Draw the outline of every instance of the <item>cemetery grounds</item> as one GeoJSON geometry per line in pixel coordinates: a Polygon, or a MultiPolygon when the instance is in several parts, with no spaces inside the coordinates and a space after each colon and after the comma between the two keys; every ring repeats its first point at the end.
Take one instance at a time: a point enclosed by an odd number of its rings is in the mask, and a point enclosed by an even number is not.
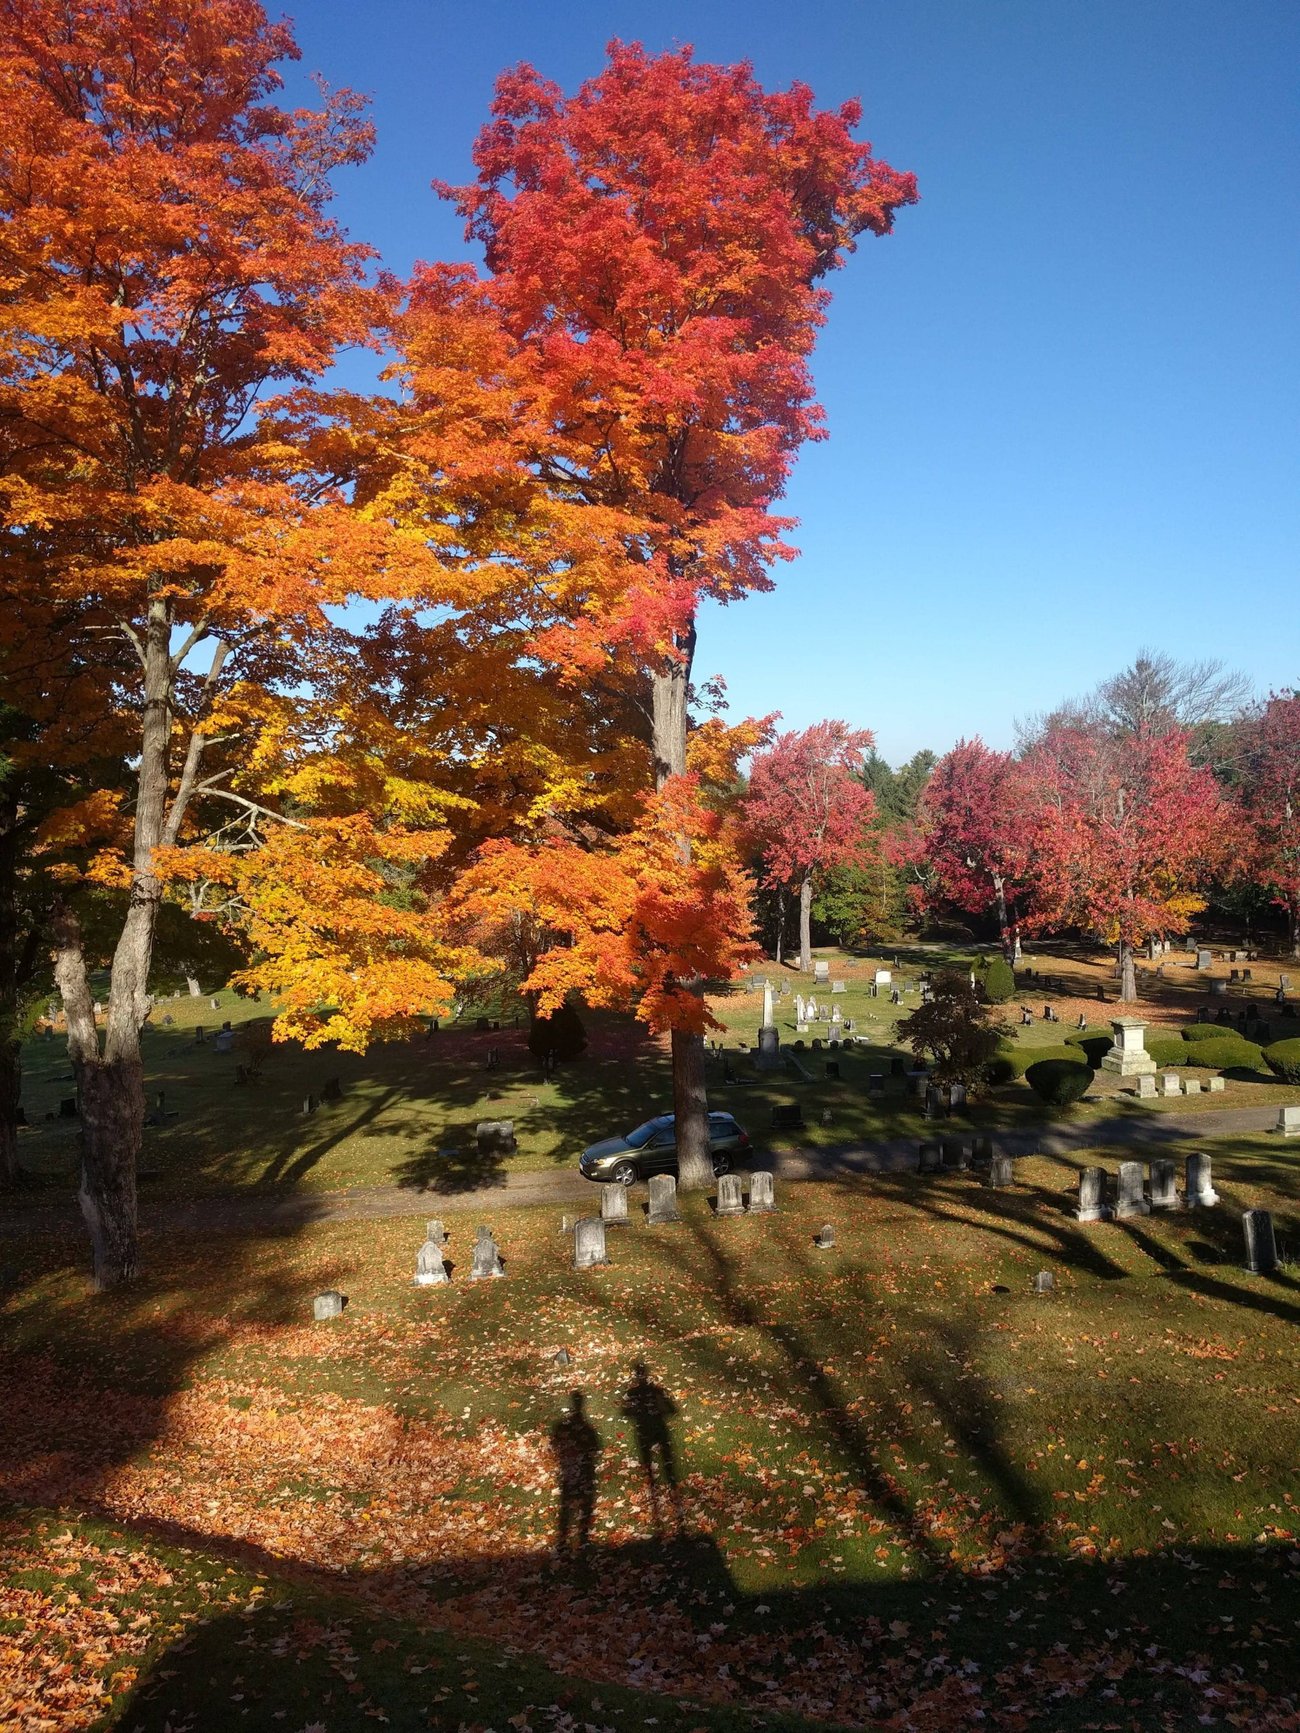
{"type": "MultiPolygon", "coordinates": [[[[879,1044],[843,1057],[840,1079],[790,1074],[749,1082],[757,996],[725,998],[711,1091],[777,1159],[777,1214],[716,1219],[705,1196],[684,1197],[680,1226],[647,1228],[639,1187],[604,1268],[574,1271],[558,1203],[481,1211],[456,1191],[518,1173],[570,1170],[579,1147],[665,1103],[666,1056],[624,1021],[593,1019],[591,1056],[544,1081],[513,1027],[442,1029],[358,1060],[279,1049],[260,1055],[260,1077],[236,1087],[233,1068],[259,1054],[267,1011],[229,996],[161,1005],[147,1039],[152,1089],[163,1089],[140,1190],[146,1278],[126,1297],[87,1294],[83,1239],[66,1207],[76,1128],[56,1118],[66,1064],[58,1040],[31,1044],[23,1159],[35,1176],[0,1243],[4,1449],[0,1464],[0,1726],[31,1729],[505,1728],[1293,1728],[1300,1724],[1299,1145],[1261,1134],[1164,1141],[1161,1154],[1210,1150],[1219,1208],[1084,1225],[1071,1212],[1080,1167],[1143,1153],[1087,1134],[1132,1113],[1138,1141],[1175,1103],[1130,1104],[1106,1084],[1069,1113],[1069,1152],[1018,1157],[1013,1190],[993,1191],[971,1173],[849,1172],[843,1149],[918,1138],[921,1119],[899,1086],[869,1101],[865,1078],[890,1056],[895,1009],[867,995],[868,962],[836,957],[845,1012],[879,1044]],[[556,1558],[557,1470],[548,1435],[576,1390],[599,1437],[590,1548],[556,1558]],[[648,1480],[626,1394],[637,1360],[671,1402],[675,1484],[648,1480]],[[1273,1209],[1285,1262],[1270,1280],[1242,1269],[1240,1209],[1273,1209]],[[447,1222],[450,1286],[410,1285],[425,1216],[447,1222]],[[228,1196],[304,1203],[288,1222],[248,1207],[211,1229],[180,1205],[228,1196]],[[465,1280],[477,1221],[489,1218],[508,1269],[504,1281],[465,1280]],[[478,1160],[471,1129],[480,1118],[515,1118],[520,1154],[478,1160]],[[370,1187],[409,1194],[409,1214],[367,1217],[326,1207],[370,1187]],[[771,1106],[798,1100],[808,1126],[785,1150],[765,1135],[771,1106]],[[349,1296],[341,1319],[314,1324],[310,1300],[327,1287],[349,1296]],[[797,1146],[817,1178],[786,1182],[780,1160],[797,1146]],[[192,1036],[235,1023],[230,1055],[192,1036]],[[343,1099],[302,1113],[331,1074],[343,1099]],[[823,1222],[835,1225],[835,1250],[813,1246],[823,1222]]],[[[972,1127],[1021,1132],[1050,1117],[1019,1084],[975,1108],[972,1127]]],[[[1102,966],[1062,958],[1061,1017],[1088,1003],[1102,966]]],[[[1232,1080],[1214,1107],[1297,1100],[1264,1075],[1232,1080]]],[[[1056,1044],[1062,1031],[1038,1022],[1016,1038],[1056,1044]]],[[[1154,1010],[1175,1026],[1189,1006],[1174,994],[1154,1010]]]]}

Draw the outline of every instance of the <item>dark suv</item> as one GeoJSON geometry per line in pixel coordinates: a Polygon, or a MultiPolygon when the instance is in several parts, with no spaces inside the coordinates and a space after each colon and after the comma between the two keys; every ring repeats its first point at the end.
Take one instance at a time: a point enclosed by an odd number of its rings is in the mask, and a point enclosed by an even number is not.
{"type": "MultiPolygon", "coordinates": [[[[578,1161],[581,1175],[595,1181],[608,1181],[628,1185],[657,1173],[678,1173],[674,1114],[664,1114],[649,1120],[624,1136],[604,1139],[586,1148],[578,1161]]],[[[747,1134],[729,1113],[713,1112],[708,1115],[711,1152],[715,1176],[729,1172],[736,1161],[749,1153],[751,1146],[747,1134]]]]}

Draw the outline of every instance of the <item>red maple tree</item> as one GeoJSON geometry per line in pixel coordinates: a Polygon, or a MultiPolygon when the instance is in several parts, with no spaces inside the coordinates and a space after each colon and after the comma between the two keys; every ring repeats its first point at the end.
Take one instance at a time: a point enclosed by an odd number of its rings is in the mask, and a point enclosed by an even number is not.
{"type": "Polygon", "coordinates": [[[1229,842],[1230,814],[1211,772],[1190,762],[1188,732],[1178,729],[1117,735],[1098,729],[1065,726],[1048,730],[1026,756],[1022,766],[1033,809],[1033,828],[1026,852],[1034,899],[1032,923],[1036,928],[1076,924],[1095,931],[1117,947],[1123,1001],[1136,999],[1135,946],[1180,928],[1205,905],[1201,889],[1229,842]]]}
{"type": "Polygon", "coordinates": [[[753,759],[746,808],[747,818],[762,851],[770,883],[798,889],[800,969],[811,970],[811,904],[815,874],[859,858],[869,842],[875,811],[875,798],[856,775],[874,741],[870,731],[852,729],[842,721],[828,719],[805,730],[779,734],[770,748],[753,759]]]}
{"type": "MultiPolygon", "coordinates": [[[[499,79],[490,122],[476,142],[474,183],[447,189],[485,253],[486,275],[441,265],[418,270],[398,333],[411,400],[407,465],[387,483],[394,510],[423,521],[472,569],[485,612],[531,623],[535,649],[567,677],[598,685],[629,664],[637,670],[656,785],[686,772],[689,692],[700,598],[731,600],[767,586],[791,521],[773,512],[801,443],[824,435],[808,361],[829,298],[817,281],[840,264],[861,232],[887,233],[897,208],[916,199],[915,180],[875,160],[854,134],[859,106],[819,112],[806,86],[766,92],[748,67],[695,64],[689,48],[658,56],[615,41],[605,69],[570,97],[525,65],[499,79]],[[423,464],[423,493],[411,484],[423,464]]],[[[709,1172],[700,1019],[693,1012],[673,1028],[674,1095],[681,1163],[709,1172]]]]}
{"type": "Polygon", "coordinates": [[[1019,949],[1017,901],[1023,892],[1026,869],[1025,851],[1028,835],[1024,780],[1012,754],[992,751],[977,738],[960,742],[936,764],[921,799],[921,823],[926,861],[941,895],[962,909],[978,915],[995,906],[1004,949],[1009,961],[1017,960],[1019,949]]]}
{"type": "Polygon", "coordinates": [[[1300,959],[1300,693],[1292,691],[1272,696],[1258,717],[1246,726],[1242,794],[1244,813],[1252,838],[1250,861],[1252,875],[1286,911],[1292,953],[1300,959]]]}

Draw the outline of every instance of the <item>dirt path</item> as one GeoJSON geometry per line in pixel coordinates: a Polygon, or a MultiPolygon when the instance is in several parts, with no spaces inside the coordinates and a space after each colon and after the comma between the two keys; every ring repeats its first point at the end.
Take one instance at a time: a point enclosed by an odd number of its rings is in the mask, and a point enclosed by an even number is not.
{"type": "MultiPolygon", "coordinates": [[[[390,1187],[282,1194],[244,1193],[182,1201],[142,1199],[142,1220],[147,1230],[222,1233],[281,1229],[291,1231],[321,1220],[364,1220],[470,1211],[489,1217],[493,1211],[538,1204],[598,1207],[599,1189],[571,1170],[508,1174],[501,1184],[452,1192],[390,1187]]],[[[1191,1114],[1114,1115],[1073,1125],[992,1134],[998,1146],[1011,1154],[1067,1154],[1076,1149],[1113,1145],[1154,1149],[1185,1141],[1266,1132],[1278,1122],[1276,1108],[1215,1109],[1191,1114]]],[[[970,1125],[960,1120],[929,1125],[919,1121],[915,1136],[817,1149],[778,1148],[771,1152],[772,1170],[785,1180],[829,1179],[857,1173],[910,1171],[916,1164],[918,1143],[927,1136],[970,1135],[970,1125]]],[[[74,1198],[56,1204],[6,1210],[0,1221],[0,1238],[34,1233],[55,1235],[81,1226],[74,1198]]]]}

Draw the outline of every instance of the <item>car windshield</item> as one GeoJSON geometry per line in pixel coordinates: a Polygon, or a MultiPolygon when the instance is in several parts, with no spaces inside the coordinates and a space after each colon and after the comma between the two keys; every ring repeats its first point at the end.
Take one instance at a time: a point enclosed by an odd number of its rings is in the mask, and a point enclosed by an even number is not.
{"type": "Polygon", "coordinates": [[[642,1124],[625,1136],[624,1141],[631,1148],[642,1148],[656,1132],[670,1122],[662,1118],[656,1118],[642,1124]]]}

